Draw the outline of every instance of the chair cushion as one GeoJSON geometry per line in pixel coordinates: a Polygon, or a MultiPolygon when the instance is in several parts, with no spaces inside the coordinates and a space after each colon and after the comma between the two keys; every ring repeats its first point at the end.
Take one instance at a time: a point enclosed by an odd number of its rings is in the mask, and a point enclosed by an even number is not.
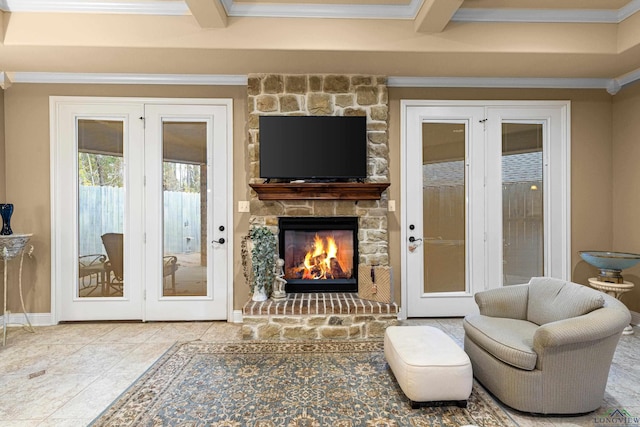
{"type": "Polygon", "coordinates": [[[536,367],[537,355],[533,349],[533,338],[538,326],[525,320],[491,317],[477,314],[466,316],[463,323],[466,336],[490,354],[503,362],[520,369],[532,370],[536,367]]]}
{"type": "Polygon", "coordinates": [[[539,277],[532,278],[529,284],[529,298],[527,314],[527,320],[540,325],[586,314],[604,306],[604,299],[601,293],[582,285],[557,279],[539,277]]]}

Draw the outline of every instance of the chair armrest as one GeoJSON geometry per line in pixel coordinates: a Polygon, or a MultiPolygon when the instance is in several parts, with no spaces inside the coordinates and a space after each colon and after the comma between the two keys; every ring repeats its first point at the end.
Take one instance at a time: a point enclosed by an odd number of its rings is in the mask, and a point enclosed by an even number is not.
{"type": "Polygon", "coordinates": [[[546,324],[539,327],[534,334],[534,350],[540,349],[546,347],[553,347],[599,340],[621,333],[624,328],[630,323],[631,316],[628,310],[615,307],[605,307],[595,310],[587,314],[546,324]]]}
{"type": "Polygon", "coordinates": [[[177,270],[178,268],[177,261],[177,257],[175,256],[164,256],[163,259],[163,276],[167,277],[166,276],[174,274],[177,270]]]}
{"type": "Polygon", "coordinates": [[[528,290],[528,284],[522,285],[515,285],[478,292],[474,296],[479,308],[480,314],[492,317],[496,317],[509,318],[523,320],[527,320],[528,290]]]}
{"type": "Polygon", "coordinates": [[[175,256],[164,256],[163,259],[163,261],[165,265],[176,264],[177,262],[177,257],[175,256]]]}
{"type": "Polygon", "coordinates": [[[91,254],[87,255],[83,255],[79,256],[79,263],[81,267],[87,267],[96,264],[101,264],[105,262],[106,260],[106,255],[102,254],[91,254]]]}

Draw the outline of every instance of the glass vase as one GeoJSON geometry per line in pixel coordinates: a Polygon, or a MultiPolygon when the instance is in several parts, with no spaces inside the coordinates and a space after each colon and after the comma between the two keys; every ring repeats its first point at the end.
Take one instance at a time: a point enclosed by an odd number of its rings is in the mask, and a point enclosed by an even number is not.
{"type": "Polygon", "coordinates": [[[0,232],[0,235],[9,235],[13,234],[10,224],[10,220],[13,212],[13,204],[0,204],[0,214],[2,218],[3,224],[2,228],[0,232]]]}

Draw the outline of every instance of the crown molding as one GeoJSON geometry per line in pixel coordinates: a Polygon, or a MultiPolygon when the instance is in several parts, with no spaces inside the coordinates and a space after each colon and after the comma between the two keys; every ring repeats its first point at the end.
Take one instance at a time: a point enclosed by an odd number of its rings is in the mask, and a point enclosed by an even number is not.
{"type": "Polygon", "coordinates": [[[489,78],[477,77],[389,77],[387,81],[387,87],[457,87],[480,88],[546,88],[569,89],[606,89],[610,79],[586,78],[513,78],[493,77],[489,78]]]}
{"type": "Polygon", "coordinates": [[[640,11],[640,0],[631,0],[630,2],[620,9],[618,10],[619,20],[618,22],[621,22],[628,18],[632,15],[639,11],[640,11]]]}
{"type": "MultiPolygon", "coordinates": [[[[409,4],[388,5],[372,4],[325,4],[319,1],[315,4],[305,3],[248,3],[231,0],[211,0],[221,2],[229,16],[242,17],[332,18],[359,19],[415,19],[424,0],[411,0],[409,4]]],[[[567,23],[620,23],[640,10],[640,0],[632,0],[627,4],[618,10],[610,9],[498,9],[460,8],[452,17],[452,21],[469,22],[506,22],[567,23]]],[[[152,0],[148,1],[122,0],[105,1],[101,0],[0,0],[0,10],[11,12],[53,12],[131,14],[160,15],[187,15],[191,14],[187,4],[182,0],[152,0]]]]}
{"type": "MultiPolygon", "coordinates": [[[[22,83],[47,84],[125,84],[148,85],[195,85],[218,86],[246,86],[249,78],[245,75],[161,74],[106,73],[59,73],[37,72],[0,72],[0,88],[7,89],[13,84],[22,83]]],[[[640,80],[640,69],[638,69],[613,79],[599,78],[528,78],[506,77],[420,77],[390,76],[387,80],[387,87],[406,87],[493,88],[566,89],[603,89],[614,95],[624,86],[634,82],[640,80]]]]}
{"type": "Polygon", "coordinates": [[[619,23],[618,10],[561,10],[539,9],[490,9],[462,8],[456,11],[451,20],[458,22],[475,22],[522,23],[619,23]]]}
{"type": "Polygon", "coordinates": [[[10,12],[54,12],[87,13],[130,14],[159,15],[189,15],[190,11],[186,3],[182,0],[168,1],[149,1],[145,2],[135,1],[125,1],[121,0],[113,1],[71,0],[56,1],[46,0],[0,0],[0,9],[10,12]]]}
{"type": "Polygon", "coordinates": [[[497,9],[463,8],[458,9],[452,17],[452,21],[465,22],[495,22],[544,23],[601,23],[618,24],[637,12],[640,11],[640,0],[632,0],[620,9],[615,10],[609,9],[569,9],[563,10],[541,9],[497,9]]]}
{"type": "Polygon", "coordinates": [[[489,78],[469,77],[388,77],[387,82],[387,87],[442,87],[487,88],[568,89],[603,89],[613,96],[620,91],[623,86],[640,80],[640,69],[634,71],[613,79],[601,78],[515,78],[493,77],[489,78]]]}
{"type": "Polygon", "coordinates": [[[612,79],[614,80],[618,83],[620,87],[627,85],[636,81],[640,80],[640,69],[639,69],[632,71],[616,78],[617,79],[612,79]]]}
{"type": "Polygon", "coordinates": [[[82,84],[131,84],[142,85],[146,84],[153,85],[200,85],[223,86],[247,86],[247,76],[243,75],[213,75],[191,74],[144,74],[98,73],[57,73],[35,72],[14,72],[9,74],[11,82],[16,83],[82,84]]]}
{"type": "Polygon", "coordinates": [[[239,17],[275,17],[298,18],[333,18],[356,19],[414,19],[424,0],[412,0],[407,5],[353,4],[324,4],[320,2],[314,4],[268,3],[243,3],[232,0],[221,0],[228,16],[239,17]]]}
{"type": "MultiPolygon", "coordinates": [[[[361,18],[384,19],[414,19],[421,5],[423,0],[413,0],[407,5],[364,5],[324,4],[320,2],[316,4],[256,4],[236,2],[232,0],[220,0],[229,16],[244,17],[282,17],[305,18],[361,18]]],[[[187,15],[191,13],[186,3],[182,0],[168,1],[150,1],[146,2],[121,0],[113,1],[85,0],[65,0],[61,1],[41,0],[0,0],[0,10],[12,12],[39,12],[102,13],[165,15],[187,15]]]]}

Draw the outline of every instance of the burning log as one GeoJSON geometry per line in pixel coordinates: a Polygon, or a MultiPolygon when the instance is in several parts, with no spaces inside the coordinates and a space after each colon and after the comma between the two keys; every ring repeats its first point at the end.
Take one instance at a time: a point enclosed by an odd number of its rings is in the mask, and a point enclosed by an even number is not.
{"type": "Polygon", "coordinates": [[[330,273],[333,279],[334,278],[342,278],[347,277],[339,262],[337,258],[331,258],[330,263],[330,273]]]}
{"type": "Polygon", "coordinates": [[[300,263],[298,266],[294,266],[286,270],[285,278],[292,279],[301,279],[305,276],[304,275],[306,269],[304,263],[300,263]]]}
{"type": "Polygon", "coordinates": [[[345,269],[344,265],[339,252],[339,249],[334,236],[327,236],[323,239],[320,235],[316,234],[312,245],[306,247],[306,252],[304,256],[304,261],[298,262],[290,267],[285,267],[285,279],[323,280],[328,279],[336,279],[351,278],[351,273],[350,268],[345,269]]]}

